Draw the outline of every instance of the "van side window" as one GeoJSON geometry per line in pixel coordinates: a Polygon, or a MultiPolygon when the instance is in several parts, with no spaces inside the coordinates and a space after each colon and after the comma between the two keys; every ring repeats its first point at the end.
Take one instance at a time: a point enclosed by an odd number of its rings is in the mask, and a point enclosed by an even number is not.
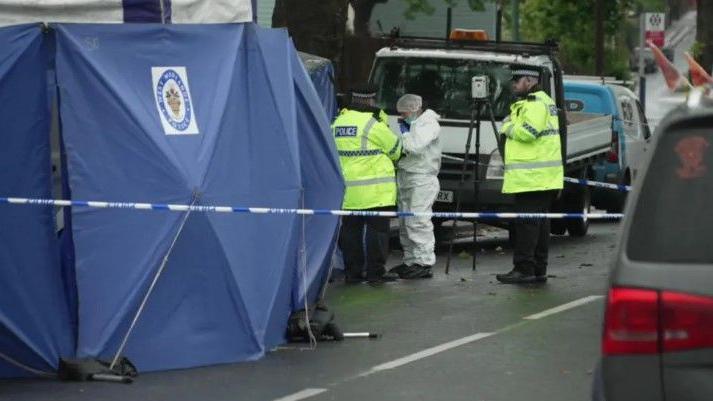
{"type": "Polygon", "coordinates": [[[640,133],[639,130],[640,128],[638,122],[639,122],[638,113],[635,109],[630,99],[626,96],[622,96],[618,99],[621,105],[621,117],[624,128],[626,135],[634,137],[638,137],[640,133]]]}

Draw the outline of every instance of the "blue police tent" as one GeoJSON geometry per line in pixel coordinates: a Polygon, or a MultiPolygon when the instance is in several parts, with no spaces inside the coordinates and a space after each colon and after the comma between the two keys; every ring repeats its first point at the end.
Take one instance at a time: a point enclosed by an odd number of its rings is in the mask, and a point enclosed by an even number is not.
{"type": "MultiPolygon", "coordinates": [[[[10,377],[54,371],[60,357],[74,355],[73,336],[59,261],[59,249],[54,233],[53,209],[39,206],[0,205],[0,377],[10,377]]],[[[47,45],[39,26],[35,24],[0,28],[0,135],[0,197],[22,197],[51,198],[49,129],[50,121],[46,73],[48,61],[47,45]]]]}
{"type": "MultiPolygon", "coordinates": [[[[68,161],[69,183],[73,199],[90,200],[280,208],[340,208],[344,186],[327,120],[318,96],[285,31],[261,29],[254,24],[216,25],[58,25],[56,64],[63,135],[68,161]]],[[[290,214],[249,214],[97,209],[72,209],[72,222],[77,290],[79,298],[77,356],[112,357],[129,332],[124,354],[142,371],[176,368],[257,359],[268,349],[284,341],[287,317],[306,301],[313,302],[325,280],[339,221],[334,216],[301,216],[290,214]],[[132,323],[152,283],[154,287],[132,331],[132,323]]]]}
{"type": "Polygon", "coordinates": [[[308,72],[330,122],[337,116],[338,109],[336,99],[336,95],[334,79],[334,69],[331,60],[308,53],[298,52],[301,60],[308,72]]]}
{"type": "MultiPolygon", "coordinates": [[[[333,65],[329,59],[324,58],[311,54],[303,52],[298,52],[299,58],[309,75],[312,84],[322,105],[323,110],[330,124],[335,119],[338,112],[336,97],[336,91],[334,81],[334,70],[333,65]]],[[[339,250],[335,248],[335,252],[330,262],[324,261],[332,267],[343,270],[342,256],[339,250]]],[[[314,281],[318,283],[322,282],[328,278],[330,266],[324,266],[318,271],[325,275],[314,281]]],[[[318,286],[313,285],[310,299],[314,299],[317,295],[313,292],[318,286]]],[[[338,233],[335,233],[334,243],[336,244],[338,233]]],[[[330,133],[329,140],[331,142],[332,138],[330,133]]],[[[318,224],[318,220],[313,223],[318,224]]],[[[320,166],[316,166],[317,170],[320,166]]]]}

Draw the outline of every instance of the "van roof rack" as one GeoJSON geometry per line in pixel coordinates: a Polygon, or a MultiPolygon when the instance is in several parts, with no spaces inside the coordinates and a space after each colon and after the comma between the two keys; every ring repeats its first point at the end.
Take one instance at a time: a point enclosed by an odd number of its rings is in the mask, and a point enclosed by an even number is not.
{"type": "Polygon", "coordinates": [[[621,80],[611,76],[600,76],[578,75],[564,75],[562,79],[566,80],[581,81],[588,82],[604,84],[613,84],[617,85],[628,86],[634,83],[634,81],[621,80]]]}
{"type": "Polygon", "coordinates": [[[558,52],[559,48],[558,42],[551,39],[544,42],[546,43],[524,42],[490,41],[458,40],[452,40],[440,38],[416,37],[387,37],[385,38],[391,38],[392,42],[388,45],[393,49],[398,48],[444,49],[453,50],[470,50],[487,51],[501,53],[509,53],[533,55],[553,55],[558,52]]]}

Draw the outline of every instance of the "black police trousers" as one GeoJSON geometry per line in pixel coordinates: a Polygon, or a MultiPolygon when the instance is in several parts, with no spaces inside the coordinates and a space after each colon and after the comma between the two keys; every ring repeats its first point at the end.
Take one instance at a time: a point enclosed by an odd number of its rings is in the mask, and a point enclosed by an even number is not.
{"type": "MultiPolygon", "coordinates": [[[[346,277],[355,279],[362,278],[364,265],[366,265],[367,280],[380,278],[385,272],[385,265],[389,250],[389,239],[390,217],[343,216],[339,239],[339,243],[344,259],[346,277]],[[364,240],[364,229],[366,229],[366,234],[364,240]]],[[[370,208],[369,211],[393,211],[395,207],[370,208]]]]}
{"type": "MultiPolygon", "coordinates": [[[[514,269],[528,275],[545,275],[547,270],[550,229],[550,219],[538,219],[528,218],[514,220],[514,248],[513,261],[514,269]]],[[[525,213],[548,213],[558,191],[535,191],[515,194],[515,211],[525,213]]]]}

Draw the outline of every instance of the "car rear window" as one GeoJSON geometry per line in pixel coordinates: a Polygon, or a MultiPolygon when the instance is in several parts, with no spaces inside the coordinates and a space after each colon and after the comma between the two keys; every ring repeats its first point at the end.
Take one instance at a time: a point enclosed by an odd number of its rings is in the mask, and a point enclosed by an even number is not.
{"type": "Polygon", "coordinates": [[[675,130],[666,134],[659,142],[645,178],[634,212],[627,248],[628,257],[633,260],[670,263],[713,263],[713,127],[694,127],[675,130]]]}

